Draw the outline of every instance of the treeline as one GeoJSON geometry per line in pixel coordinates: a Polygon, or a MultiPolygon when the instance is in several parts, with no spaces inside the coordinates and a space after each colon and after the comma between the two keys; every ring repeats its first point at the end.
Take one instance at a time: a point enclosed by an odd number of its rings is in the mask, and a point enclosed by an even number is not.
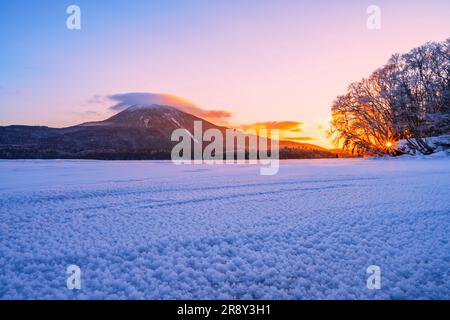
{"type": "Polygon", "coordinates": [[[406,140],[410,148],[425,154],[433,153],[434,147],[428,143],[426,138],[450,133],[450,38],[443,42],[431,42],[412,50],[405,54],[394,54],[386,65],[376,71],[368,78],[350,85],[346,94],[337,97],[332,106],[332,119],[329,134],[337,145],[356,154],[396,154],[400,152],[396,147],[396,142],[400,140],[406,140]]]}
{"type": "MultiPolygon", "coordinates": [[[[126,150],[84,150],[76,152],[68,150],[64,150],[53,148],[47,148],[28,146],[17,146],[13,147],[0,145],[0,159],[77,159],[100,160],[171,160],[171,150],[165,149],[160,149],[156,150],[150,149],[126,150]]],[[[283,147],[279,149],[279,159],[306,159],[329,158],[340,157],[336,153],[324,150],[316,150],[316,151],[297,148],[291,148],[283,147]]],[[[225,159],[227,155],[221,154],[218,159],[225,159]]],[[[249,159],[249,154],[245,151],[245,159],[249,159]]],[[[234,154],[234,158],[237,159],[237,154],[234,154]]]]}
{"type": "Polygon", "coordinates": [[[78,152],[72,152],[65,150],[47,148],[27,147],[0,147],[0,159],[76,159],[99,160],[165,160],[170,159],[171,154],[171,150],[85,150],[78,152]]]}

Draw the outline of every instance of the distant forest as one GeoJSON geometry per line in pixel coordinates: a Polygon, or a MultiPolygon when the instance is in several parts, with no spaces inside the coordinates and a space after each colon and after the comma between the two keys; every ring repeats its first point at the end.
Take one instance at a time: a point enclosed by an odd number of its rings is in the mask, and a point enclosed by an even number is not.
{"type": "MultiPolygon", "coordinates": [[[[158,150],[149,149],[129,150],[86,150],[82,152],[66,152],[54,149],[30,148],[22,147],[6,147],[0,148],[0,159],[77,159],[100,160],[171,160],[171,150],[164,149],[158,150]]],[[[281,147],[279,150],[279,159],[312,159],[325,158],[346,157],[347,155],[336,152],[325,150],[312,150],[295,148],[281,147]]],[[[246,159],[248,159],[248,153],[246,153],[246,159]]],[[[234,158],[237,158],[236,153],[234,158]]]]}

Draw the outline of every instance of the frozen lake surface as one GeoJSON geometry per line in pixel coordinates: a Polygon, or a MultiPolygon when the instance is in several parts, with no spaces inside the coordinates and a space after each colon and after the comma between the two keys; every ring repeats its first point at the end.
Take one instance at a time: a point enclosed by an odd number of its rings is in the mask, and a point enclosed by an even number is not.
{"type": "Polygon", "coordinates": [[[278,176],[260,176],[258,165],[216,165],[176,166],[169,162],[129,161],[0,161],[0,299],[39,299],[197,299],[331,299],[405,299],[450,299],[450,158],[422,159],[400,158],[396,159],[307,160],[282,162],[278,176]],[[66,286],[66,269],[71,263],[81,267],[81,290],[69,290],[66,286]],[[366,269],[370,264],[381,267],[381,290],[368,290],[366,269]]]}

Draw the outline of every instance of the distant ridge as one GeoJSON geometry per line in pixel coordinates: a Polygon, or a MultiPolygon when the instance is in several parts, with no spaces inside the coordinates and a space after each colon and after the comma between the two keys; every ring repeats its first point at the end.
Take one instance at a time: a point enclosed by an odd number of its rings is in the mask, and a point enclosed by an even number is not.
{"type": "MultiPolygon", "coordinates": [[[[103,121],[88,122],[65,128],[52,128],[44,126],[30,126],[16,125],[0,127],[0,159],[91,159],[114,160],[165,159],[170,159],[172,147],[178,142],[171,142],[171,134],[176,129],[183,128],[193,134],[194,121],[202,121],[203,130],[215,128],[221,131],[224,135],[226,127],[219,126],[171,106],[154,104],[135,104],[103,121]]],[[[336,153],[312,144],[280,141],[280,159],[331,158],[336,157],[336,153]]]]}

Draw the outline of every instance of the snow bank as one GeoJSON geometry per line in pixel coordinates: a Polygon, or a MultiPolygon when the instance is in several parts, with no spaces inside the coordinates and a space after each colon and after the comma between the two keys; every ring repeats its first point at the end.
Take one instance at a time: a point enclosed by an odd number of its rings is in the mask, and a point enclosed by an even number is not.
{"type": "MultiPolygon", "coordinates": [[[[441,135],[443,136],[430,137],[425,139],[426,143],[435,150],[435,154],[433,154],[434,157],[436,153],[438,156],[446,156],[450,155],[450,135],[441,135]]],[[[408,144],[407,140],[401,140],[397,142],[397,147],[402,151],[412,155],[420,154],[419,152],[410,148],[408,144]]]]}
{"type": "Polygon", "coordinates": [[[259,167],[250,165],[194,166],[174,166],[170,162],[32,161],[0,161],[0,299],[328,299],[332,298],[347,299],[450,299],[450,159],[403,159],[376,161],[358,159],[284,161],[277,176],[259,176],[259,167]],[[66,289],[66,267],[71,264],[79,265],[82,271],[81,290],[66,289]],[[370,265],[380,265],[382,274],[382,290],[368,290],[366,268],[370,265]]]}

